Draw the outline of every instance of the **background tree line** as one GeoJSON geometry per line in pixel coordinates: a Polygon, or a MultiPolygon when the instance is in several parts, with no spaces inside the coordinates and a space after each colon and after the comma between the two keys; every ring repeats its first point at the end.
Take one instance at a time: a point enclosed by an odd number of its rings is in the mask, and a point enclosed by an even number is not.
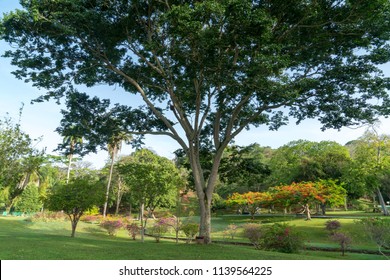
{"type": "MultiPolygon", "coordinates": [[[[1,171],[0,176],[0,205],[5,211],[15,210],[23,212],[34,212],[44,209],[47,196],[59,185],[66,185],[69,180],[88,176],[96,178],[95,182],[106,182],[106,189],[103,204],[95,203],[101,213],[105,210],[112,214],[129,213],[146,208],[151,216],[156,208],[162,207],[174,209],[177,205],[178,193],[182,195],[193,189],[193,181],[186,158],[178,150],[174,162],[159,156],[148,150],[140,149],[128,156],[114,157],[111,150],[105,167],[100,170],[95,170],[79,159],[69,158],[65,152],[63,157],[46,155],[44,151],[39,151],[33,148],[33,141],[21,130],[20,125],[6,117],[0,124],[1,171]],[[107,188],[107,182],[111,182],[112,188],[107,188]]],[[[322,180],[331,180],[346,189],[347,203],[362,197],[368,197],[383,205],[390,200],[390,138],[386,135],[378,135],[374,129],[369,129],[365,134],[343,146],[333,141],[312,142],[304,140],[294,141],[276,149],[255,144],[243,147],[230,145],[222,157],[220,173],[213,201],[213,209],[224,206],[221,202],[235,193],[242,194],[250,192],[264,192],[273,187],[303,182],[316,182],[322,180]]],[[[210,166],[208,154],[204,151],[204,166],[210,166]]],[[[118,146],[116,152],[120,152],[118,146]]]]}

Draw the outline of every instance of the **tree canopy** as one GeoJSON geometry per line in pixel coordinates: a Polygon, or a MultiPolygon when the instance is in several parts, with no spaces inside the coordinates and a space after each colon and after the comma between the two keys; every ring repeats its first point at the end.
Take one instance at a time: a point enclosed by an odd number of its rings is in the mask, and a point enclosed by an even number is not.
{"type": "Polygon", "coordinates": [[[71,237],[75,237],[76,228],[81,216],[88,210],[97,205],[100,205],[104,200],[104,183],[100,181],[97,177],[92,174],[81,176],[72,179],[66,184],[60,183],[53,187],[46,202],[49,210],[54,211],[62,211],[69,216],[72,226],[72,230],[71,237]]]}
{"type": "Polygon", "coordinates": [[[29,135],[23,132],[19,124],[14,124],[11,118],[4,118],[4,120],[0,120],[0,194],[2,198],[0,201],[5,204],[6,208],[10,208],[14,204],[14,199],[20,196],[30,181],[31,174],[38,170],[44,160],[43,155],[43,151],[40,151],[34,148],[34,145],[37,140],[31,139],[29,135]]]}
{"type": "Polygon", "coordinates": [[[245,129],[263,124],[274,130],[288,122],[288,117],[294,117],[298,123],[306,118],[318,118],[324,129],[374,121],[377,115],[389,114],[390,102],[388,92],[389,78],[384,76],[379,66],[390,60],[390,4],[388,0],[357,1],[324,0],[318,1],[292,0],[288,1],[218,0],[196,1],[168,0],[164,1],[154,0],[113,1],[99,0],[21,0],[23,9],[6,14],[0,24],[0,38],[18,47],[4,53],[18,69],[13,72],[17,77],[47,91],[36,101],[43,101],[52,98],[61,99],[80,85],[92,86],[103,83],[118,86],[129,92],[138,94],[144,102],[145,108],[127,108],[127,128],[133,135],[160,134],[169,136],[179,143],[190,160],[201,211],[200,233],[210,242],[210,213],[211,201],[218,175],[218,170],[223,151],[234,138],[245,129]],[[213,151],[211,172],[204,176],[199,154],[203,146],[213,151]]]}

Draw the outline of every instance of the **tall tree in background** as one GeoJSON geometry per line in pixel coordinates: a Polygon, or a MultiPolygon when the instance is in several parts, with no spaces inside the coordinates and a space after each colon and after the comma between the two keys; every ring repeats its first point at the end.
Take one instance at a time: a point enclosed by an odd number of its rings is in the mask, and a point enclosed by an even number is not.
{"type": "Polygon", "coordinates": [[[67,170],[66,183],[68,183],[70,178],[71,167],[72,165],[72,161],[76,151],[76,146],[81,145],[82,145],[83,139],[82,137],[75,135],[66,135],[63,140],[62,146],[67,146],[67,150],[65,153],[65,154],[68,159],[68,165],[67,170]]]}
{"type": "Polygon", "coordinates": [[[121,87],[128,92],[137,93],[145,104],[143,108],[127,110],[128,131],[134,135],[157,134],[169,136],[178,142],[189,159],[198,198],[201,216],[200,231],[207,243],[211,242],[211,203],[223,152],[232,140],[245,129],[262,125],[274,130],[288,122],[288,116],[296,118],[298,123],[307,118],[317,118],[323,125],[323,129],[336,128],[374,120],[376,116],[388,114],[390,103],[388,92],[389,82],[378,66],[389,61],[390,18],[390,4],[388,0],[355,1],[325,0],[315,1],[293,0],[288,1],[216,0],[195,1],[161,0],[119,1],[93,0],[21,0],[23,9],[5,15],[0,24],[0,38],[17,47],[5,53],[17,68],[14,72],[17,78],[23,79],[48,92],[37,101],[63,97],[78,84],[89,86],[104,83],[121,87]],[[200,154],[203,148],[212,151],[211,168],[209,174],[204,174],[200,154]]]}
{"type": "MultiPolygon", "coordinates": [[[[144,219],[144,208],[149,210],[148,216],[152,215],[157,206],[163,206],[168,207],[175,206],[178,190],[182,185],[182,177],[179,171],[175,166],[173,162],[166,158],[158,156],[151,151],[146,149],[143,149],[135,151],[131,156],[122,158],[118,165],[118,170],[125,183],[131,187],[131,191],[133,198],[137,200],[139,204],[139,213],[142,229],[146,228],[147,219],[144,219]]],[[[142,232],[142,241],[144,237],[144,230],[142,232]]]]}
{"type": "MultiPolygon", "coordinates": [[[[110,188],[114,169],[114,166],[115,160],[122,146],[122,142],[124,142],[124,140],[127,144],[132,138],[131,136],[123,132],[118,132],[118,134],[111,137],[108,144],[108,151],[110,155],[111,160],[109,176],[107,184],[107,188],[106,190],[104,207],[103,212],[103,217],[107,216],[106,215],[108,203],[109,195],[110,188]]],[[[118,197],[119,195],[119,186],[118,188],[118,197]]]]}
{"type": "Polygon", "coordinates": [[[271,185],[285,184],[289,184],[293,182],[310,181],[316,181],[320,179],[329,179],[338,180],[342,177],[344,172],[349,166],[351,159],[347,148],[333,141],[327,141],[315,142],[304,140],[299,140],[290,142],[274,151],[270,163],[271,175],[269,179],[271,185]]]}
{"type": "Polygon", "coordinates": [[[385,177],[390,167],[390,137],[387,135],[379,135],[373,128],[367,131],[362,137],[355,141],[353,151],[353,156],[355,163],[354,167],[355,171],[359,175],[354,178],[354,181],[362,181],[368,193],[372,192],[376,193],[384,215],[388,216],[389,212],[387,208],[381,192],[382,187],[381,183],[386,183],[385,177]]]}

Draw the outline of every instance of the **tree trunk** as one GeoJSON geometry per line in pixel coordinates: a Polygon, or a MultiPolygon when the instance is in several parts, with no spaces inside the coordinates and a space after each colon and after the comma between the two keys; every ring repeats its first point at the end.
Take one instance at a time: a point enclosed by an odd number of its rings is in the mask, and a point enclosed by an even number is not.
{"type": "Polygon", "coordinates": [[[305,204],[304,208],[306,215],[306,220],[311,220],[311,214],[309,206],[309,204],[305,204]]]}
{"type": "Polygon", "coordinates": [[[213,159],[213,162],[211,170],[206,182],[200,161],[199,152],[195,147],[190,148],[190,151],[188,151],[188,157],[190,161],[192,172],[194,179],[195,187],[199,203],[200,216],[199,235],[204,238],[204,244],[211,244],[211,211],[212,195],[214,191],[218,176],[218,171],[224,148],[227,144],[224,147],[220,146],[215,155],[213,159]]]}
{"type": "Polygon", "coordinates": [[[142,201],[140,204],[139,214],[140,216],[141,232],[141,242],[144,242],[145,229],[144,224],[144,218],[143,220],[144,214],[144,204],[142,201]]]}
{"type": "Polygon", "coordinates": [[[106,217],[107,208],[108,206],[109,192],[111,184],[112,178],[113,170],[115,159],[116,151],[116,147],[114,147],[114,149],[112,153],[111,163],[109,177],[106,190],[105,199],[104,207],[103,212],[103,217],[106,217]]]}
{"type": "Polygon", "coordinates": [[[178,217],[176,217],[175,224],[176,241],[176,244],[178,244],[179,240],[180,223],[180,218],[178,217]]]}
{"type": "Polygon", "coordinates": [[[389,212],[384,201],[383,197],[379,188],[377,187],[376,189],[379,201],[380,204],[383,212],[383,215],[388,216],[389,216],[389,212]]]}
{"type": "Polygon", "coordinates": [[[73,218],[72,215],[69,215],[71,222],[72,228],[71,237],[74,238],[75,236],[76,229],[79,219],[80,218],[76,215],[73,215],[73,218]]]}
{"type": "Polygon", "coordinates": [[[322,215],[324,215],[325,217],[326,213],[326,203],[321,203],[321,206],[320,204],[322,215]]]}
{"type": "Polygon", "coordinates": [[[206,244],[210,244],[211,242],[211,202],[212,201],[208,202],[209,199],[205,200],[199,199],[200,209],[200,221],[199,232],[199,236],[204,238],[204,243],[206,244]]]}
{"type": "Polygon", "coordinates": [[[123,194],[121,188],[121,180],[119,177],[118,186],[118,190],[117,197],[116,206],[115,215],[118,215],[119,211],[120,204],[122,197],[123,194]]]}
{"type": "Polygon", "coordinates": [[[72,159],[73,155],[71,154],[69,154],[69,158],[68,162],[69,160],[68,164],[67,175],[66,184],[68,184],[70,178],[70,174],[72,159]]]}

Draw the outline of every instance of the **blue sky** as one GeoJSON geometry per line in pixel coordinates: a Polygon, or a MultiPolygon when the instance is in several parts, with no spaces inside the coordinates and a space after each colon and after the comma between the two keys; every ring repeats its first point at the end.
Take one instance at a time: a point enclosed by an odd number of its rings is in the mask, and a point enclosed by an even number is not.
{"type": "MultiPolygon", "coordinates": [[[[59,126],[61,117],[60,109],[63,108],[54,102],[38,103],[31,105],[30,101],[42,94],[39,90],[17,79],[10,73],[13,69],[8,59],[0,58],[0,117],[3,117],[7,113],[16,120],[18,119],[18,113],[22,103],[24,103],[23,114],[21,120],[22,129],[33,138],[43,137],[42,141],[36,145],[40,148],[46,147],[48,153],[56,154],[53,151],[62,139],[54,130],[59,126]]],[[[321,125],[315,120],[305,120],[298,126],[292,121],[290,125],[282,127],[277,131],[269,131],[266,127],[254,129],[242,133],[235,139],[237,145],[247,145],[256,142],[263,146],[268,146],[276,148],[294,140],[304,139],[312,141],[317,141],[328,140],[335,141],[343,145],[348,141],[356,139],[362,135],[366,128],[353,129],[349,128],[344,128],[339,131],[335,130],[328,130],[323,133],[320,129],[321,125]]],[[[85,90],[87,93],[106,98],[112,99],[112,103],[120,102],[121,103],[130,104],[138,101],[134,97],[118,88],[100,86],[85,90]]],[[[169,158],[173,158],[173,153],[179,146],[174,141],[167,137],[161,136],[151,136],[146,138],[145,146],[152,149],[161,155],[169,158]]],[[[103,151],[96,154],[91,154],[83,159],[92,163],[98,168],[102,167],[107,159],[107,152],[103,151]]],[[[18,0],[0,0],[0,18],[4,12],[12,11],[19,6],[18,0]]],[[[382,124],[380,128],[381,133],[390,134],[390,119],[381,119],[382,124]]],[[[0,42],[0,54],[10,47],[4,42],[0,42]]],[[[127,154],[131,152],[131,147],[124,147],[121,154],[127,154]]],[[[390,65],[384,67],[386,75],[390,77],[390,65]]]]}

